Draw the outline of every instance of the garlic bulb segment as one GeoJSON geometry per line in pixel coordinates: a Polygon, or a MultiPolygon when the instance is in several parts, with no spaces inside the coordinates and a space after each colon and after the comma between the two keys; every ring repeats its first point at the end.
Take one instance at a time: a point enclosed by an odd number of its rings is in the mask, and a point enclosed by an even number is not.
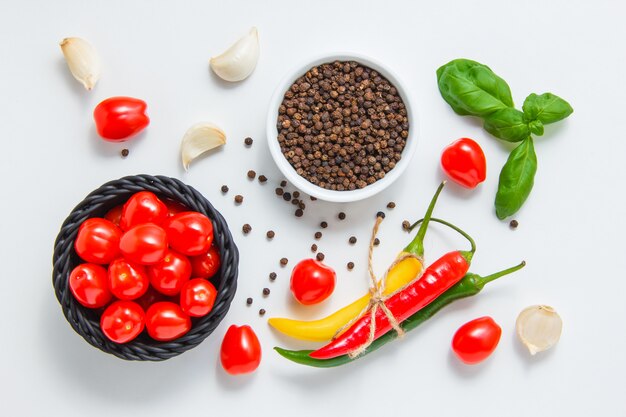
{"type": "Polygon", "coordinates": [[[191,162],[201,155],[226,143],[226,137],[224,132],[218,127],[210,123],[201,122],[196,124],[189,128],[182,139],[181,148],[182,161],[184,169],[187,171],[191,162]]]}
{"type": "Polygon", "coordinates": [[[62,40],[60,44],[63,53],[68,66],[74,78],[80,82],[87,90],[91,90],[100,78],[101,66],[100,59],[94,47],[87,41],[83,39],[75,37],[70,37],[62,40]]]}
{"type": "Polygon", "coordinates": [[[532,355],[550,348],[558,342],[562,331],[562,319],[552,307],[544,305],[536,305],[525,308],[519,315],[516,322],[516,330],[519,338],[532,355]]]}
{"type": "Polygon", "coordinates": [[[252,27],[246,36],[241,38],[220,55],[210,59],[210,65],[213,71],[221,78],[230,82],[235,82],[243,80],[249,76],[255,68],[259,57],[259,45],[258,32],[256,27],[252,27]]]}

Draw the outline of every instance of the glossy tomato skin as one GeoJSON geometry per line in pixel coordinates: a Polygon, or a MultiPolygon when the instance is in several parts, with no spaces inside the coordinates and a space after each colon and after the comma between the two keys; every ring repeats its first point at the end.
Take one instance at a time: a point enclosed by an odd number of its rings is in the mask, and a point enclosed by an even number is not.
{"type": "Polygon", "coordinates": [[[210,278],[216,274],[221,264],[221,259],[218,251],[215,246],[211,246],[208,252],[197,256],[191,257],[190,258],[192,269],[192,276],[200,278],[210,278]]]}
{"type": "Polygon", "coordinates": [[[121,214],[122,214],[123,205],[119,205],[114,207],[106,213],[104,217],[105,219],[110,221],[114,224],[119,227],[120,223],[121,214]]]}
{"type": "Polygon", "coordinates": [[[445,147],[441,157],[441,165],[444,172],[455,182],[467,188],[474,188],[486,179],[486,159],[483,151],[479,145],[473,140],[469,138],[462,138],[445,147]]]}
{"type": "Polygon", "coordinates": [[[165,295],[172,296],[178,294],[182,288],[190,279],[192,272],[192,268],[189,260],[186,256],[169,249],[164,258],[156,264],[147,267],[147,272],[151,285],[158,291],[165,295]]]}
{"type": "Polygon", "coordinates": [[[121,230],[111,222],[102,218],[89,218],[80,225],[74,245],[76,253],[86,262],[98,264],[108,264],[119,255],[119,248],[120,238],[122,234],[121,230]]]}
{"type": "Polygon", "coordinates": [[[258,338],[250,326],[246,325],[241,326],[231,325],[227,331],[222,342],[220,352],[220,357],[222,366],[225,371],[232,375],[251,373],[257,369],[261,361],[262,355],[261,346],[258,338]]]}
{"type": "Polygon", "coordinates": [[[202,317],[208,314],[212,309],[216,298],[217,292],[212,283],[202,278],[194,278],[186,283],[183,287],[180,293],[180,306],[184,312],[193,317],[202,317]]]}
{"type": "Polygon", "coordinates": [[[117,142],[123,141],[135,135],[145,128],[149,123],[149,118],[145,113],[147,105],[143,100],[130,97],[111,97],[98,104],[94,110],[94,118],[98,134],[106,140],[117,142]]]}
{"type": "Polygon", "coordinates": [[[118,258],[109,264],[108,271],[108,277],[109,287],[114,296],[122,300],[133,300],[138,298],[145,294],[149,287],[149,282],[145,267],[142,265],[131,262],[123,258],[118,258]]]}
{"type": "Polygon", "coordinates": [[[305,305],[317,304],[323,301],[331,295],[335,287],[336,278],[336,274],[333,269],[314,259],[305,259],[297,264],[294,268],[291,275],[290,289],[296,300],[305,305]]]}
{"type": "Polygon", "coordinates": [[[191,328],[191,319],[181,308],[178,304],[171,302],[166,301],[154,303],[150,306],[146,312],[146,328],[150,337],[158,341],[170,341],[179,338],[188,332],[191,328]]]}
{"type": "Polygon", "coordinates": [[[126,343],[134,339],[143,331],[145,324],[145,314],[143,309],[136,303],[132,301],[125,301],[119,300],[114,302],[106,308],[101,317],[100,323],[101,329],[107,338],[116,343],[126,343]]]}
{"type": "Polygon", "coordinates": [[[135,226],[124,233],[120,239],[119,246],[121,252],[125,258],[133,262],[143,265],[152,265],[161,261],[166,256],[168,245],[167,236],[163,228],[151,223],[146,223],[135,226]]]}
{"type": "Polygon", "coordinates": [[[200,255],[208,251],[211,246],[213,239],[213,226],[211,221],[203,214],[196,212],[182,212],[167,218],[164,224],[170,246],[175,250],[187,256],[195,256],[200,255]]]}
{"type": "Polygon", "coordinates": [[[501,335],[501,327],[489,316],[478,318],[466,323],[459,328],[455,334],[452,341],[452,348],[457,357],[463,362],[467,364],[476,364],[481,362],[491,355],[498,345],[501,335]]]}
{"type": "Polygon", "coordinates": [[[98,308],[103,307],[109,303],[112,299],[112,294],[108,287],[107,270],[100,265],[84,263],[75,267],[70,274],[69,281],[69,287],[73,295],[78,302],[85,307],[90,308],[98,308]]]}
{"type": "Polygon", "coordinates": [[[124,204],[119,223],[121,229],[125,231],[139,224],[148,223],[161,224],[167,216],[168,210],[166,206],[154,193],[146,191],[142,191],[136,193],[124,204]]]}

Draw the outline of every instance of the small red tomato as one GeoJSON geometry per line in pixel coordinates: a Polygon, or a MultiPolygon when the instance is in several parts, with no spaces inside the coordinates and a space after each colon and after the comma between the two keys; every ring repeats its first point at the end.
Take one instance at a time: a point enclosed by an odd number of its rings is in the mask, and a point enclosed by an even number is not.
{"type": "Polygon", "coordinates": [[[110,221],[117,226],[119,226],[122,212],[123,205],[119,205],[114,207],[106,213],[104,217],[105,219],[110,221]]]}
{"type": "Polygon", "coordinates": [[[181,308],[178,304],[171,302],[166,301],[162,302],[158,302],[150,306],[146,312],[146,328],[151,338],[160,341],[170,341],[182,336],[188,332],[191,328],[191,322],[190,318],[181,308]]]}
{"type": "Polygon", "coordinates": [[[105,268],[97,264],[84,263],[75,267],[70,274],[69,281],[69,287],[76,300],[82,305],[89,308],[99,308],[104,306],[110,302],[112,298],[112,294],[108,287],[107,272],[105,268]]]}
{"type": "Polygon", "coordinates": [[[204,254],[196,256],[190,258],[192,269],[192,276],[200,278],[210,278],[218,271],[221,263],[219,252],[215,246],[211,246],[208,252],[204,254]]]}
{"type": "Polygon", "coordinates": [[[145,113],[147,105],[143,100],[130,97],[111,97],[103,101],[97,105],[94,111],[94,118],[98,134],[104,139],[117,142],[123,141],[138,133],[146,127],[149,123],[149,118],[145,113]]]}
{"type": "Polygon", "coordinates": [[[486,161],[484,153],[479,145],[474,140],[467,138],[462,138],[445,147],[441,157],[441,166],[444,171],[452,180],[461,185],[468,188],[474,188],[486,179],[486,161]]]}
{"type": "Polygon", "coordinates": [[[464,324],[458,329],[453,338],[452,343],[452,349],[462,362],[469,364],[476,364],[486,359],[496,348],[499,342],[501,335],[501,327],[490,317],[480,317],[464,324]]]}
{"type": "Polygon", "coordinates": [[[90,263],[101,264],[106,264],[112,261],[119,253],[119,245],[122,232],[119,228],[109,221],[102,218],[89,218],[80,225],[74,246],[77,254],[84,260],[90,263]]]}
{"type": "Polygon", "coordinates": [[[317,304],[323,301],[331,295],[334,289],[336,280],[336,274],[333,269],[314,259],[306,259],[299,262],[294,268],[291,275],[290,289],[296,300],[305,305],[317,304]]]}
{"type": "Polygon", "coordinates": [[[160,227],[150,223],[146,223],[134,227],[124,233],[121,238],[119,243],[119,247],[124,257],[133,262],[144,265],[149,265],[158,263],[164,258],[167,252],[167,236],[164,230],[160,227]]]}
{"type": "Polygon", "coordinates": [[[211,282],[201,278],[196,278],[187,282],[182,289],[180,295],[180,304],[183,311],[193,317],[202,317],[206,315],[212,310],[217,293],[216,289],[211,282]]]}
{"type": "Polygon", "coordinates": [[[149,280],[144,266],[130,262],[122,258],[118,258],[109,264],[108,271],[108,281],[111,292],[118,298],[122,300],[133,300],[142,296],[149,289],[149,280]]]}
{"type": "Polygon", "coordinates": [[[242,326],[231,325],[225,335],[221,345],[220,357],[222,366],[225,371],[232,375],[249,373],[255,371],[258,367],[260,363],[262,355],[261,346],[258,338],[250,326],[246,325],[242,326]]]}
{"type": "Polygon", "coordinates": [[[151,285],[158,291],[166,295],[171,296],[178,294],[183,286],[189,281],[192,273],[191,263],[187,257],[172,250],[168,250],[164,258],[159,262],[153,265],[147,267],[147,272],[151,285]]]}
{"type": "Polygon", "coordinates": [[[213,229],[212,222],[203,214],[196,212],[183,212],[170,217],[164,222],[164,227],[167,233],[168,240],[171,247],[182,254],[189,256],[194,256],[202,254],[208,251],[211,246],[213,239],[213,229]]]}
{"type": "Polygon", "coordinates": [[[116,343],[126,343],[132,340],[136,337],[143,331],[145,323],[145,317],[144,310],[136,303],[132,301],[116,301],[106,308],[101,317],[100,324],[101,329],[107,338],[116,343]]]}
{"type": "Polygon", "coordinates": [[[142,191],[136,193],[124,204],[120,220],[120,228],[125,231],[138,224],[149,223],[159,224],[163,222],[167,216],[167,207],[156,195],[151,192],[146,191],[142,191]]]}

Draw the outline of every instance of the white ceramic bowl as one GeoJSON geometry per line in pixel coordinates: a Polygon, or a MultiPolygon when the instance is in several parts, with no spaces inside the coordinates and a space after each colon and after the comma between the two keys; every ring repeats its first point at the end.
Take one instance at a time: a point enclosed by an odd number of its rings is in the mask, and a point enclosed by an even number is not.
{"type": "Polygon", "coordinates": [[[334,202],[353,202],[373,196],[392,184],[404,171],[410,163],[416,149],[418,132],[418,120],[401,81],[393,72],[374,59],[363,55],[352,53],[336,53],[321,56],[298,65],[289,72],[278,85],[272,97],[267,118],[267,140],[272,157],[287,180],[303,192],[323,200],[334,202]],[[393,169],[388,172],[385,177],[361,189],[342,191],[329,190],[315,185],[297,173],[282,153],[277,137],[278,133],[277,128],[278,110],[283,100],[285,93],[297,79],[313,67],[325,63],[336,61],[356,61],[379,72],[384,77],[396,88],[406,107],[409,126],[409,134],[400,160],[393,169]]]}

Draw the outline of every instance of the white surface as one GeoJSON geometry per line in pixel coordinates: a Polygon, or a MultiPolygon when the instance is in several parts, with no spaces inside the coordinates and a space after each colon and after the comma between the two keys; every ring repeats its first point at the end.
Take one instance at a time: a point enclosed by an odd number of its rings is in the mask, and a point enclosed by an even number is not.
{"type": "MultiPolygon", "coordinates": [[[[623,102],[626,94],[625,3],[617,1],[438,2],[320,1],[297,7],[294,2],[244,2],[80,1],[0,2],[0,117],[2,121],[2,277],[0,381],[0,416],[341,415],[626,416],[624,375],[626,368],[624,249],[624,166],[623,102]],[[239,289],[228,316],[209,339],[197,348],[165,363],[128,363],[97,351],[82,340],[65,321],[51,285],[52,245],[62,221],[76,203],[102,182],[136,172],[175,176],[201,190],[230,222],[241,253],[239,289]],[[292,207],[272,193],[280,177],[263,142],[268,101],[287,68],[307,57],[338,49],[361,52],[381,60],[401,76],[421,117],[421,139],[412,165],[398,181],[376,197],[354,204],[308,203],[304,218],[295,219],[292,207]],[[526,269],[489,286],[479,296],[454,304],[404,339],[350,366],[329,370],[310,369],[286,362],[270,349],[274,345],[302,347],[273,333],[256,312],[263,306],[270,316],[314,317],[332,311],[365,291],[366,241],[376,212],[392,200],[398,204],[383,224],[374,267],[381,273],[408,237],[400,231],[400,221],[419,217],[441,177],[437,161],[442,147],[463,135],[477,139],[488,157],[488,181],[471,193],[449,186],[441,197],[435,213],[465,227],[479,242],[472,270],[486,274],[526,259],[526,269]],[[515,231],[496,219],[492,206],[499,171],[508,151],[484,131],[476,120],[456,116],[438,94],[434,70],[457,56],[484,62],[509,82],[518,106],[529,93],[551,91],[567,99],[576,111],[567,121],[546,128],[546,135],[536,141],[539,165],[535,188],[518,218],[521,226],[515,231]],[[331,223],[318,245],[341,276],[335,293],[325,305],[308,309],[293,306],[288,297],[288,269],[278,268],[278,260],[286,255],[291,263],[308,256],[313,234],[322,218],[331,223]],[[93,106],[106,97],[125,94],[146,99],[152,123],[144,134],[126,145],[105,143],[96,137],[91,116],[93,106]],[[564,318],[563,338],[554,350],[530,359],[514,336],[515,317],[522,308],[539,302],[554,306],[564,318]],[[262,341],[265,356],[258,373],[242,378],[227,377],[218,366],[219,341],[230,323],[252,323],[262,341]],[[458,325],[481,315],[491,315],[503,326],[503,337],[495,354],[481,366],[463,367],[450,355],[449,342],[458,325]],[[258,67],[247,81],[234,85],[222,83],[208,71],[208,58],[221,52],[254,24],[259,28],[262,49],[258,67]],[[69,75],[57,43],[65,36],[81,36],[91,40],[103,57],[103,75],[95,90],[88,93],[69,75]],[[226,131],[229,141],[222,151],[194,163],[186,175],[179,162],[179,142],[187,127],[201,120],[214,121],[226,131]],[[271,178],[264,186],[245,178],[251,168],[271,178]],[[232,197],[239,193],[246,197],[242,207],[234,207],[232,197]],[[251,223],[253,232],[245,238],[240,231],[243,223],[251,223]],[[246,135],[256,139],[251,150],[242,145],[246,135]],[[268,243],[263,233],[272,227],[277,237],[268,243]],[[353,259],[358,267],[349,274],[343,265],[353,259]],[[224,182],[232,189],[225,198],[218,190],[224,182]],[[280,276],[271,284],[266,275],[275,269],[280,276]],[[342,223],[334,216],[343,209],[349,217],[342,223]],[[125,145],[131,150],[127,160],[118,155],[125,145]],[[354,247],[346,243],[352,233],[360,239],[354,247]],[[265,285],[273,291],[267,299],[260,295],[265,285]],[[248,295],[256,300],[251,308],[244,304],[248,295]]],[[[443,229],[434,227],[427,237],[428,260],[463,243],[443,229]]]]}
{"type": "Polygon", "coordinates": [[[409,100],[404,84],[392,70],[371,57],[350,52],[326,54],[308,59],[289,70],[287,74],[278,84],[270,101],[266,126],[266,136],[269,147],[270,153],[280,171],[293,185],[311,195],[326,201],[344,203],[353,202],[371,197],[385,189],[398,179],[410,165],[418,145],[419,139],[419,120],[415,107],[409,100]],[[410,128],[405,148],[402,153],[402,158],[392,170],[385,175],[385,177],[364,188],[350,191],[336,191],[325,189],[314,184],[299,175],[282,153],[277,137],[276,121],[278,117],[278,110],[283,101],[284,95],[294,82],[313,67],[336,60],[343,61],[357,61],[375,70],[389,81],[397,90],[404,103],[410,128]]]}

